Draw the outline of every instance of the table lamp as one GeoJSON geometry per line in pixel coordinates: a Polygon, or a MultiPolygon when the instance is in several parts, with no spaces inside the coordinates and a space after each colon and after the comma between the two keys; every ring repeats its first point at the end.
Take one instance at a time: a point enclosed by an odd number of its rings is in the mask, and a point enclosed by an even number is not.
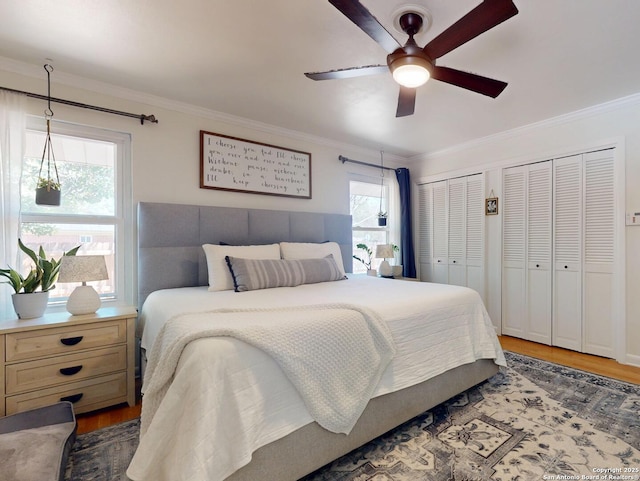
{"type": "Polygon", "coordinates": [[[393,271],[391,266],[386,259],[394,257],[393,246],[390,244],[381,244],[376,246],[376,258],[382,258],[383,260],[379,267],[379,273],[381,277],[393,277],[393,271]]]}
{"type": "Polygon", "coordinates": [[[67,311],[73,315],[89,314],[97,311],[101,304],[100,297],[93,287],[85,284],[88,282],[108,279],[108,275],[105,262],[104,256],[100,255],[90,255],[88,256],[63,256],[61,260],[58,282],[82,282],[82,285],[76,287],[69,297],[66,305],[67,311]]]}

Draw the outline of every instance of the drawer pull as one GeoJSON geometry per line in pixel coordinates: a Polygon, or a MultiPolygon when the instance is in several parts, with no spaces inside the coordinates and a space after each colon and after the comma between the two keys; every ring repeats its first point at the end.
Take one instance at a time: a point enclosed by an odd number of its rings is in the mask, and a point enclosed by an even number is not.
{"type": "Polygon", "coordinates": [[[61,396],[60,401],[68,401],[72,403],[75,403],[79,401],[83,397],[83,393],[80,393],[78,394],[62,397],[61,396]]]}
{"type": "Polygon", "coordinates": [[[61,343],[67,346],[71,346],[76,345],[82,341],[83,337],[84,336],[76,336],[78,337],[64,338],[60,339],[61,343]]]}
{"type": "Polygon", "coordinates": [[[69,376],[76,374],[84,367],[81,365],[77,365],[79,366],[76,366],[64,368],[59,369],[59,371],[62,375],[69,376]]]}

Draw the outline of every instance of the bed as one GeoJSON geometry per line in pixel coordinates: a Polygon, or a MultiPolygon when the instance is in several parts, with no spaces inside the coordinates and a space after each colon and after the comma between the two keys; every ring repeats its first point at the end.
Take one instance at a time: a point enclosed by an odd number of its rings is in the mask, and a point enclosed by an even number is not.
{"type": "Polygon", "coordinates": [[[153,387],[161,361],[175,356],[175,367],[160,396],[145,392],[143,399],[143,436],[126,474],[135,481],[159,480],[296,480],[417,415],[493,375],[506,362],[480,296],[468,288],[354,275],[341,280],[241,292],[225,289],[212,292],[208,279],[210,269],[202,245],[254,246],[284,242],[293,245],[339,246],[340,266],[347,272],[351,271],[351,218],[345,215],[150,203],[139,203],[139,287],[141,344],[144,359],[170,336],[168,326],[181,323],[211,327],[248,321],[269,312],[280,319],[316,317],[343,326],[332,317],[353,316],[367,328],[379,329],[381,338],[393,340],[392,347],[381,342],[379,372],[367,386],[372,389],[353,422],[327,429],[327,419],[316,415],[315,408],[283,366],[264,350],[234,334],[196,337],[183,345],[179,356],[151,355],[150,372],[145,374],[144,385],[153,387]],[[299,309],[310,309],[313,314],[300,316],[299,309]]]}

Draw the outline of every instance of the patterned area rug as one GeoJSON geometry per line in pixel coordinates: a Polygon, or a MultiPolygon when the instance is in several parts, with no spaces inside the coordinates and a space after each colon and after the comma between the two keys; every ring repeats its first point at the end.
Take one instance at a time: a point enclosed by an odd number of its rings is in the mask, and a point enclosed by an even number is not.
{"type": "MultiPolygon", "coordinates": [[[[640,387],[511,353],[506,353],[509,367],[482,384],[421,415],[306,477],[303,481],[351,481],[480,480],[513,481],[579,479],[613,480],[617,479],[640,480],[640,387]]],[[[67,481],[127,481],[124,473],[136,447],[139,424],[136,420],[77,437],[67,471],[67,481]]]]}

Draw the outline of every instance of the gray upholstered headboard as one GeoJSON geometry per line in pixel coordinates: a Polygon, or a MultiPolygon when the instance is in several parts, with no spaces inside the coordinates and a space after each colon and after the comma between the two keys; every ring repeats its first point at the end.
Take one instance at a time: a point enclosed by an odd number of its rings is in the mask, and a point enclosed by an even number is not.
{"type": "Polygon", "coordinates": [[[351,215],[267,210],[141,202],[138,206],[138,306],[142,305],[148,294],[159,289],[208,285],[206,261],[202,245],[206,243],[215,244],[222,242],[234,245],[253,245],[274,243],[282,241],[293,242],[317,242],[334,241],[340,245],[346,272],[352,272],[352,236],[351,215]]]}

